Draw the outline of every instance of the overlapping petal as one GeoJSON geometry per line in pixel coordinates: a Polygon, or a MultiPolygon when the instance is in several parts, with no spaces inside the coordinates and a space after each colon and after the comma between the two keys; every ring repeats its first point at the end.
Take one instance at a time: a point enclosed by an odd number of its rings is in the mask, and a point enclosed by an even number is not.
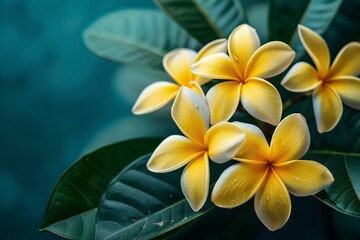
{"type": "MultiPolygon", "coordinates": [[[[315,89],[313,93],[313,105],[315,116],[318,132],[322,133],[330,131],[336,126],[340,119],[343,111],[343,106],[340,98],[338,94],[329,87],[323,85],[315,89]]],[[[298,159],[297,157],[293,159],[298,159]]]]}
{"type": "Polygon", "coordinates": [[[306,120],[301,114],[291,114],[282,120],[275,130],[271,141],[270,150],[271,156],[270,158],[273,163],[277,163],[291,160],[295,160],[299,159],[306,153],[309,148],[310,144],[310,135],[306,120]]]}
{"type": "Polygon", "coordinates": [[[279,176],[286,186],[289,192],[296,196],[306,196],[314,194],[318,192],[330,184],[335,180],[332,175],[328,169],[319,163],[314,161],[300,160],[295,160],[286,162],[280,164],[274,168],[276,172],[279,176]]]}
{"type": "Polygon", "coordinates": [[[222,39],[218,39],[210,42],[203,47],[198,53],[194,61],[194,63],[195,63],[201,59],[211,54],[218,53],[226,53],[227,47],[227,39],[223,38],[222,39]]]}
{"type": "Polygon", "coordinates": [[[244,80],[245,68],[248,61],[252,55],[260,45],[260,41],[255,29],[246,24],[242,24],[233,30],[233,31],[229,37],[228,48],[229,54],[231,58],[235,63],[242,77],[244,80]]]}
{"type": "Polygon", "coordinates": [[[358,42],[350,42],[342,48],[336,57],[329,71],[328,76],[328,77],[345,76],[356,76],[360,74],[360,43],[358,42]]]}
{"type": "Polygon", "coordinates": [[[249,114],[262,121],[267,122],[273,125],[277,125],[281,119],[282,109],[282,105],[281,98],[277,90],[273,85],[266,81],[262,79],[258,78],[251,78],[246,81],[243,85],[241,91],[241,102],[243,106],[249,114]]]}
{"type": "Polygon", "coordinates": [[[259,48],[254,53],[249,60],[246,66],[245,75],[245,79],[253,77],[264,78],[269,78],[277,75],[284,71],[290,65],[293,60],[295,56],[295,52],[286,44],[282,42],[277,41],[273,41],[263,45],[259,48]]]}
{"type": "Polygon", "coordinates": [[[210,116],[209,109],[204,99],[198,94],[189,88],[182,86],[175,100],[171,110],[171,114],[173,119],[183,134],[198,144],[204,147],[204,137],[209,125],[209,118],[210,116]]]}
{"type": "Polygon", "coordinates": [[[334,78],[330,81],[327,82],[327,85],[333,90],[338,93],[341,99],[344,103],[345,104],[355,109],[360,110],[360,80],[358,77],[346,76],[340,76],[335,78],[334,78]]]}
{"type": "Polygon", "coordinates": [[[207,153],[200,156],[188,164],[183,171],[181,178],[181,187],[184,194],[192,209],[196,212],[201,209],[205,202],[207,198],[208,194],[210,173],[207,153]]]}
{"type": "Polygon", "coordinates": [[[292,67],[281,82],[282,86],[288,90],[295,92],[304,92],[309,91],[314,89],[322,83],[322,81],[318,79],[318,74],[316,70],[310,65],[307,63],[303,62],[299,62],[292,67]]]}
{"type": "Polygon", "coordinates": [[[236,207],[244,203],[250,199],[258,190],[261,186],[267,174],[267,166],[263,165],[257,165],[242,163],[238,163],[240,164],[235,164],[225,170],[221,175],[215,185],[212,194],[211,199],[217,206],[227,208],[231,208],[236,207]]]}
{"type": "Polygon", "coordinates": [[[194,143],[186,137],[177,135],[172,135],[164,140],[155,150],[147,164],[147,167],[150,171],[159,173],[172,171],[177,169],[183,166],[203,154],[205,150],[198,145],[194,143]]]}
{"type": "Polygon", "coordinates": [[[208,146],[208,150],[209,156],[211,160],[217,163],[223,163],[232,159],[239,149],[245,142],[245,135],[243,131],[236,125],[231,123],[224,122],[215,125],[210,128],[207,132],[205,136],[205,145],[208,146]]]}
{"type": "Polygon", "coordinates": [[[174,99],[180,87],[176,84],[164,81],[156,82],[151,84],[144,89],[138,98],[132,109],[132,112],[137,115],[142,114],[150,113],[159,109],[174,99]]]}
{"type": "Polygon", "coordinates": [[[308,28],[302,25],[298,25],[298,34],[302,43],[309,55],[313,61],[319,73],[321,78],[325,77],[327,72],[329,68],[330,60],[330,55],[328,47],[325,41],[319,34],[308,28]]]}
{"type": "Polygon", "coordinates": [[[191,66],[194,62],[194,60],[196,56],[196,52],[190,49],[180,48],[181,49],[176,49],[167,53],[164,57],[163,60],[163,66],[166,71],[179,85],[183,85],[187,86],[189,82],[189,81],[193,80],[193,75],[190,69],[191,66]]]}
{"type": "Polygon", "coordinates": [[[203,58],[192,66],[191,69],[194,74],[204,77],[214,79],[237,80],[241,79],[232,61],[229,56],[223,53],[215,53],[203,58]]]}
{"type": "MultiPolygon", "coordinates": [[[[198,53],[194,61],[194,63],[195,63],[201,59],[211,54],[218,53],[226,53],[227,49],[227,39],[223,39],[225,38],[221,39],[218,39],[211,42],[205,45],[198,53]]],[[[202,77],[194,74],[193,79],[200,85],[201,85],[205,84],[211,80],[211,78],[202,77]]]]}
{"type": "Polygon", "coordinates": [[[269,150],[269,146],[263,133],[257,126],[250,124],[239,122],[232,122],[235,124],[243,131],[244,131],[246,135],[246,139],[244,144],[235,155],[235,159],[244,159],[261,161],[266,162],[269,160],[269,155],[270,157],[269,150]]]}
{"type": "Polygon", "coordinates": [[[199,83],[195,81],[190,81],[188,87],[190,88],[201,96],[205,99],[205,95],[199,83]]]}
{"type": "Polygon", "coordinates": [[[210,118],[212,126],[217,123],[229,120],[236,110],[238,106],[240,98],[240,93],[242,84],[238,82],[234,81],[228,81],[217,84],[210,89],[206,95],[206,99],[208,103],[210,110],[211,116],[210,118]]]}
{"type": "Polygon", "coordinates": [[[291,209],[291,202],[289,194],[285,186],[273,170],[269,170],[268,176],[263,185],[261,189],[255,195],[255,210],[258,217],[261,221],[269,230],[274,231],[282,227],[287,221],[290,215],[291,209]]]}

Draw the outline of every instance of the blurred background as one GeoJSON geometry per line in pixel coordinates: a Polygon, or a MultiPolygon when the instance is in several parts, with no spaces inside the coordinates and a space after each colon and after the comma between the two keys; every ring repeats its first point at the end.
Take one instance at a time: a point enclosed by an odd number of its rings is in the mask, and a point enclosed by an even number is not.
{"type": "Polygon", "coordinates": [[[131,104],[120,97],[116,89],[116,81],[114,74],[119,65],[96,56],[87,50],[82,40],[82,31],[93,21],[104,14],[117,9],[132,7],[154,7],[152,1],[130,0],[125,1],[113,0],[100,1],[90,0],[48,0],[44,1],[26,0],[0,0],[0,117],[1,121],[0,130],[0,208],[1,224],[0,239],[56,239],[53,234],[39,233],[38,229],[53,187],[60,176],[82,153],[97,145],[98,139],[102,139],[103,132],[110,131],[118,126],[117,121],[122,120],[131,115],[131,104]]]}
{"type": "MultiPolygon", "coordinates": [[[[138,7],[156,7],[151,0],[108,0],[104,1],[86,0],[71,1],[67,0],[48,0],[44,1],[26,0],[0,0],[0,117],[1,121],[0,128],[0,239],[58,239],[55,235],[37,232],[53,187],[63,172],[84,153],[116,140],[173,131],[173,126],[163,126],[158,119],[162,117],[161,113],[155,117],[135,117],[131,115],[131,106],[139,92],[146,84],[157,79],[146,79],[144,70],[144,83],[139,83],[134,89],[124,90],[124,85],[135,78],[131,69],[119,69],[120,65],[98,57],[87,50],[82,40],[82,31],[93,21],[104,14],[121,8],[138,7]]],[[[293,212],[287,227],[273,235],[259,225],[263,231],[256,234],[258,239],[286,239],[290,232],[295,232],[294,239],[310,235],[319,239],[337,239],[337,231],[360,225],[358,220],[338,214],[326,207],[314,198],[310,197],[300,201],[295,198],[293,212]]],[[[266,24],[261,21],[267,17],[264,5],[258,5],[253,23],[266,32],[266,24]]],[[[256,218],[251,206],[250,217],[256,218]]],[[[349,237],[355,236],[350,230],[349,237]]]]}

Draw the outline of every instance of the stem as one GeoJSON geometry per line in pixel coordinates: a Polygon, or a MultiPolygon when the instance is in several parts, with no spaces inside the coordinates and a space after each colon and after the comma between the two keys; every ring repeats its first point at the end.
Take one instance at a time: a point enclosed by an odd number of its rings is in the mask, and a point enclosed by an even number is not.
{"type": "Polygon", "coordinates": [[[304,100],[308,97],[312,95],[312,92],[307,92],[307,93],[296,95],[292,98],[289,99],[283,103],[283,111],[284,111],[290,107],[292,105],[299,102],[304,100]]]}

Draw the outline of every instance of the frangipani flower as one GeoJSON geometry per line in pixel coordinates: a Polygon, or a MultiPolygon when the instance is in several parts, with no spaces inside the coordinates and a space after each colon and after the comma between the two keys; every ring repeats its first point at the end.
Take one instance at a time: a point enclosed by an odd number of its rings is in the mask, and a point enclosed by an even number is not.
{"type": "Polygon", "coordinates": [[[211,80],[209,79],[197,76],[192,73],[190,68],[192,64],[198,61],[202,58],[210,54],[221,52],[226,52],[227,39],[218,39],[207,44],[197,53],[193,50],[184,48],[176,49],[166,54],[163,59],[163,66],[165,70],[172,78],[177,83],[173,83],[165,81],[154,82],[144,89],[138,98],[132,109],[132,112],[137,115],[149,113],[160,109],[175,98],[182,85],[192,89],[202,96],[205,97],[205,96],[200,86],[211,80]]]}
{"type": "Polygon", "coordinates": [[[246,141],[234,159],[240,162],[230,167],[224,171],[216,183],[212,193],[212,201],[218,206],[228,208],[232,208],[241,205],[255,195],[255,210],[258,217],[267,228],[273,231],[282,227],[287,221],[290,215],[291,209],[291,203],[289,192],[296,196],[305,196],[314,194],[333,182],[333,177],[327,168],[315,161],[303,160],[299,160],[308,150],[310,143],[310,136],[306,121],[302,115],[298,114],[292,114],[281,121],[277,127],[273,135],[270,146],[268,144],[261,130],[257,127],[253,125],[242,123],[236,123],[246,134],[246,141]]]}
{"type": "Polygon", "coordinates": [[[209,158],[218,163],[222,163],[231,159],[243,144],[245,137],[244,133],[237,125],[230,123],[220,123],[209,128],[209,109],[204,99],[192,90],[186,87],[182,87],[179,92],[172,107],[172,117],[179,128],[186,137],[178,135],[173,135],[165,139],[155,150],[147,164],[148,169],[153,172],[161,173],[173,171],[187,165],[183,171],[181,178],[181,187],[184,194],[191,207],[194,211],[198,211],[204,204],[208,196],[209,180],[209,158]]]}
{"type": "Polygon", "coordinates": [[[344,46],[338,54],[330,68],[330,55],[328,47],[323,38],[315,32],[304,26],[298,25],[298,33],[301,41],[316,66],[316,70],[309,64],[305,62],[300,62],[294,65],[284,78],[281,83],[287,90],[295,92],[304,92],[313,90],[313,105],[318,132],[322,133],[330,131],[336,126],[340,119],[343,111],[343,107],[342,102],[350,107],[360,110],[360,80],[357,76],[360,72],[360,42],[352,42],[344,46]]]}
{"type": "Polygon", "coordinates": [[[228,50],[230,57],[224,53],[218,53],[207,56],[192,66],[192,71],[197,75],[213,79],[230,80],[216,85],[210,89],[206,96],[211,111],[211,124],[229,120],[236,110],[240,101],[248,113],[258,119],[274,125],[278,124],[281,118],[282,110],[282,104],[280,95],[274,86],[264,79],[272,77],[281,73],[289,66],[295,57],[295,53],[287,44],[277,41],[267,43],[260,47],[259,37],[254,29],[246,24],[242,24],[232,31],[228,41],[228,50]]]}

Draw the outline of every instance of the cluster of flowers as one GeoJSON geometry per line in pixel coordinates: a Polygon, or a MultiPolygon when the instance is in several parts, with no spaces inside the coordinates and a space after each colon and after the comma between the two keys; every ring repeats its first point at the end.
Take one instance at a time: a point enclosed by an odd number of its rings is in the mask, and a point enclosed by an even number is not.
{"type": "MultiPolygon", "coordinates": [[[[289,67],[296,54],[287,44],[277,41],[270,42],[261,46],[257,32],[251,27],[243,23],[232,31],[229,40],[221,39],[209,43],[197,53],[190,49],[175,49],[164,56],[163,65],[166,71],[177,83],[157,82],[150,85],[141,93],[133,108],[133,114],[143,114],[155,111],[175,99],[171,111],[172,118],[185,136],[173,135],[165,139],[153,153],[147,165],[150,171],[161,173],[176,170],[186,165],[181,176],[181,189],[194,212],[200,210],[206,201],[209,190],[209,159],[217,163],[223,163],[232,159],[239,161],[224,171],[216,182],[211,195],[212,202],[219,207],[232,208],[243,204],[255,195],[255,212],[267,229],[274,230],[281,228],[289,218],[291,210],[290,193],[296,196],[308,196],[316,193],[334,181],[331,173],[327,168],[315,161],[307,160],[299,160],[308,151],[310,144],[310,135],[305,118],[300,114],[293,114],[286,117],[280,122],[283,108],[280,95],[275,87],[265,79],[278,75],[289,67]],[[248,113],[257,119],[277,126],[269,145],[263,133],[257,126],[240,122],[227,122],[233,115],[238,107],[239,101],[248,113]],[[201,86],[212,79],[227,80],[213,86],[205,95],[201,86]]],[[[329,68],[330,56],[328,47],[323,39],[318,34],[303,26],[299,26],[298,31],[301,41],[315,64],[316,70],[309,63],[301,62],[294,65],[281,82],[286,89],[296,92],[303,92],[313,90],[313,103],[317,126],[320,133],[329,131],[335,127],[342,114],[342,102],[355,109],[360,109],[360,78],[354,77],[360,73],[360,42],[351,42],[343,48],[329,68]]]]}

